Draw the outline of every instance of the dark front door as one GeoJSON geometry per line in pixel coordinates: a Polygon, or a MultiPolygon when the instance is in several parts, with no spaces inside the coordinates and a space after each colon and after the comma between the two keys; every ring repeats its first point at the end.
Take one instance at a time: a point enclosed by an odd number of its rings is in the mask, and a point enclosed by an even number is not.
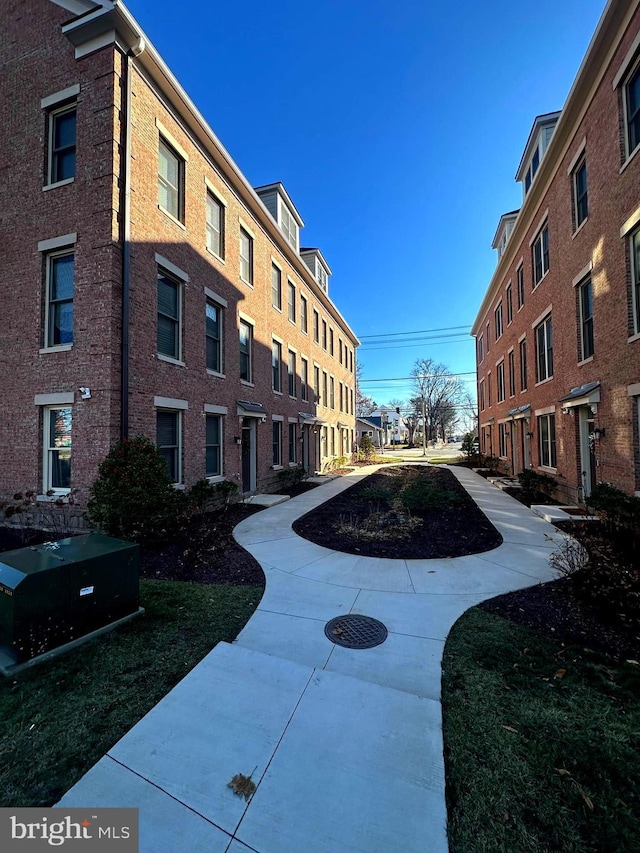
{"type": "Polygon", "coordinates": [[[252,470],[252,430],[250,426],[242,426],[242,454],[241,458],[242,464],[242,488],[243,494],[252,490],[251,474],[252,470]]]}

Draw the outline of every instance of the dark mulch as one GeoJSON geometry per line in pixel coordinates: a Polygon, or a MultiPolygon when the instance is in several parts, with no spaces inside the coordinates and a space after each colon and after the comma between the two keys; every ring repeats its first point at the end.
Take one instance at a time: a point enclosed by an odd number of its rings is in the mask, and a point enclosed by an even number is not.
{"type": "Polygon", "coordinates": [[[259,563],[233,539],[232,532],[235,525],[262,508],[240,504],[233,504],[226,509],[206,514],[204,520],[194,520],[188,528],[170,542],[159,545],[148,545],[141,547],[141,557],[140,574],[142,578],[183,581],[213,584],[250,585],[265,587],[265,577],[259,563]]]}
{"type": "Polygon", "coordinates": [[[405,540],[381,541],[362,540],[335,530],[341,519],[357,521],[369,517],[371,505],[358,497],[371,488],[397,488],[398,479],[408,466],[394,466],[371,475],[297,520],[292,527],[296,533],[320,545],[343,552],[368,556],[399,559],[445,558],[480,553],[498,547],[502,542],[501,536],[450,471],[436,466],[411,467],[433,479],[437,485],[458,495],[459,503],[446,509],[412,514],[423,519],[423,525],[412,533],[410,538],[405,540]]]}
{"type": "Polygon", "coordinates": [[[278,487],[277,492],[278,494],[287,495],[291,498],[296,496],[312,490],[318,487],[319,483],[310,483],[306,481],[302,481],[286,487],[278,487]]]}
{"type": "Polygon", "coordinates": [[[530,508],[532,504],[537,505],[560,506],[561,502],[552,498],[547,494],[539,491],[533,490],[513,488],[507,488],[503,491],[530,508]]]}

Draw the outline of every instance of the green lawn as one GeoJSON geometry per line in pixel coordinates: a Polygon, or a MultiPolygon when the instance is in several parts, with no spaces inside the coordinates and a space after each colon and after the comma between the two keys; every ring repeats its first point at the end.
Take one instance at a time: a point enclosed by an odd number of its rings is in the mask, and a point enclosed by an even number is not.
{"type": "Polygon", "coordinates": [[[162,581],[141,581],[141,603],[147,613],[127,624],[59,658],[26,671],[15,680],[0,679],[0,804],[4,807],[51,805],[220,641],[233,641],[258,605],[263,591],[260,587],[194,584],[162,581]]]}
{"type": "Polygon", "coordinates": [[[454,627],[446,643],[443,666],[443,708],[450,853],[631,853],[640,849],[640,666],[634,662],[616,662],[582,648],[567,646],[499,617],[474,608],[464,615],[454,627]]]}

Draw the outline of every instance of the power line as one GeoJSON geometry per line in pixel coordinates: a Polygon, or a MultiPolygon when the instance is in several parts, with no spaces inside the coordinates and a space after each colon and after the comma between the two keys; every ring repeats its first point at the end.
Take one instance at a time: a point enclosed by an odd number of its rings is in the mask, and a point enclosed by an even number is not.
{"type": "Polygon", "coordinates": [[[393,337],[402,335],[417,334],[424,334],[434,332],[447,331],[451,331],[459,329],[464,329],[468,330],[471,328],[471,324],[461,325],[450,327],[446,327],[423,330],[417,330],[405,332],[401,332],[369,335],[360,335],[358,336],[360,340],[368,338],[372,338],[393,337]]]}
{"type": "Polygon", "coordinates": [[[363,379],[359,380],[359,384],[394,381],[403,381],[419,379],[448,378],[453,377],[475,375],[477,371],[467,371],[469,372],[452,373],[429,375],[429,374],[417,376],[401,377],[390,377],[378,379],[363,379]]]}
{"type": "MultiPolygon", "coordinates": [[[[412,348],[421,347],[427,344],[430,346],[437,345],[457,343],[459,344],[465,342],[458,338],[451,338],[449,339],[427,339],[413,343],[408,344],[388,345],[384,345],[378,346],[366,344],[362,345],[363,351],[365,354],[377,350],[393,350],[403,348],[412,348]]],[[[469,338],[469,343],[472,343],[471,339],[469,338]]]]}

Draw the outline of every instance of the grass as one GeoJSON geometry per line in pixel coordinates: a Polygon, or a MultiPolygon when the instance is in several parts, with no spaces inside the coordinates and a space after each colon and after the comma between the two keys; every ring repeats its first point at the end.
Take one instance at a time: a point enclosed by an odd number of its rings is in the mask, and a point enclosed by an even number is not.
{"type": "Polygon", "coordinates": [[[616,662],[580,647],[568,647],[500,617],[473,608],[457,622],[446,643],[443,666],[443,707],[450,853],[627,853],[640,847],[640,666],[634,662],[616,662]]]}
{"type": "Polygon", "coordinates": [[[250,586],[208,585],[160,581],[141,581],[141,603],[146,609],[145,615],[59,658],[26,671],[13,681],[2,679],[0,685],[0,802],[4,807],[47,806],[57,801],[86,771],[220,641],[233,641],[258,605],[263,589],[250,586]]]}

